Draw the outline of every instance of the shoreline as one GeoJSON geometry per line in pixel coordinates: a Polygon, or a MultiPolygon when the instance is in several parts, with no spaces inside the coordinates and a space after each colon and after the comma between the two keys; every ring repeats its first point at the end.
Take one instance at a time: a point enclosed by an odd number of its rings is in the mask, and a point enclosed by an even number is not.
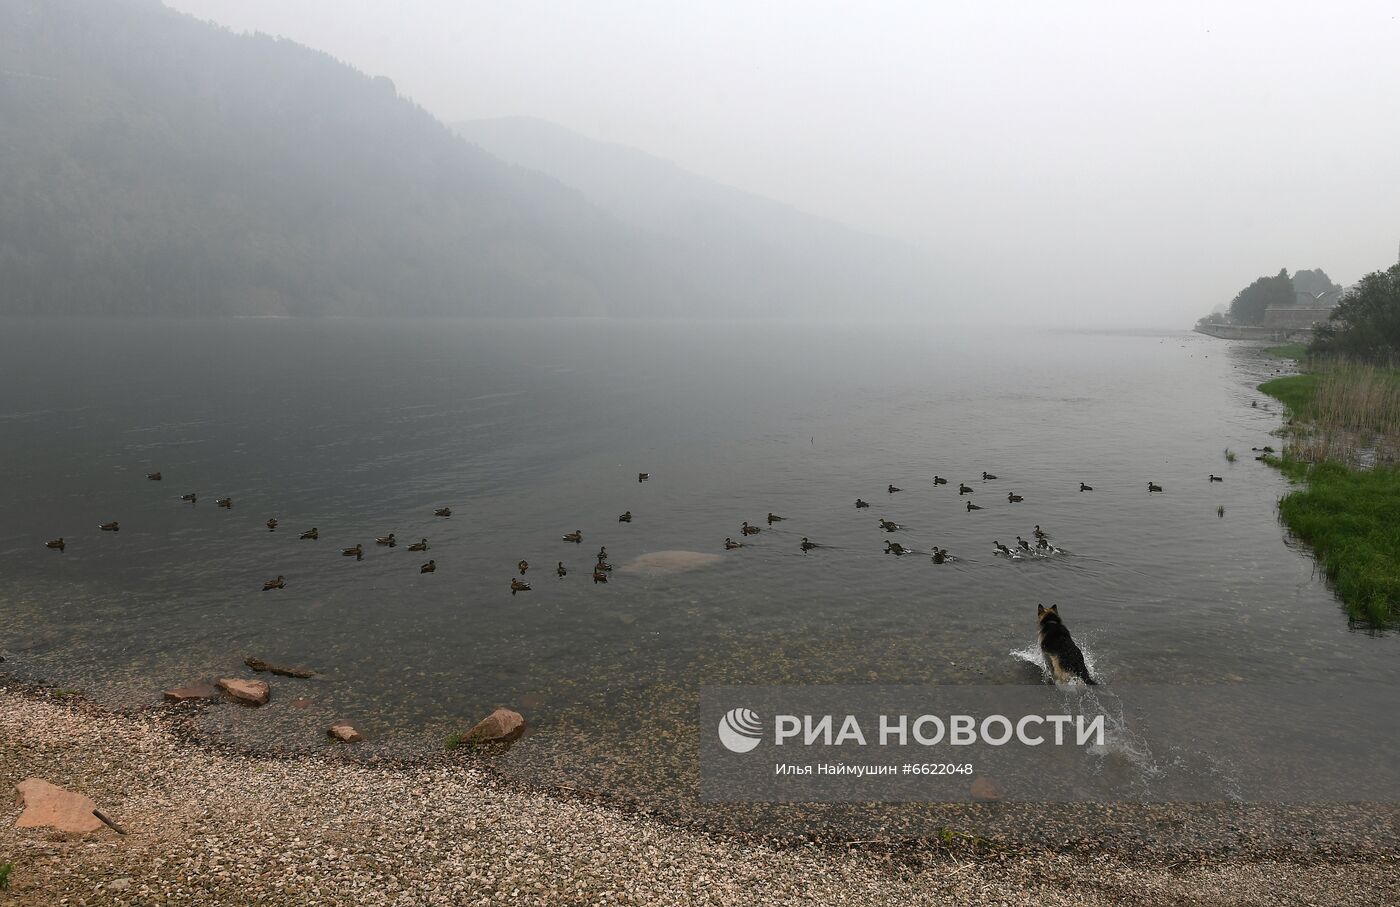
{"type": "Polygon", "coordinates": [[[1400,899],[1400,854],[1391,848],[1354,857],[1242,849],[1226,854],[1147,858],[1126,846],[1096,852],[1009,852],[959,846],[895,845],[873,848],[802,845],[780,846],[689,828],[579,797],[523,788],[468,763],[447,758],[412,764],[233,753],[184,739],[156,715],[113,714],[83,699],[56,701],[46,692],[0,683],[0,772],[8,788],[33,775],[91,797],[130,832],[124,837],[106,829],[75,840],[46,829],[15,829],[19,805],[8,806],[0,836],[0,861],[16,864],[1,904],[205,903],[227,904],[686,903],[1088,903],[1281,903],[1282,891],[1306,892],[1299,902],[1392,903],[1400,899]]]}

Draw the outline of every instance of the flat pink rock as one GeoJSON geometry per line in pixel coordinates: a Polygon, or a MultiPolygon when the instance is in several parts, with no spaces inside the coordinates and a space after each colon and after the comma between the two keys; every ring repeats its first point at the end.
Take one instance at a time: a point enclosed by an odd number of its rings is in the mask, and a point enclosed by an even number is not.
{"type": "Polygon", "coordinates": [[[197,683],[192,685],[164,690],[163,697],[168,701],[178,702],[217,699],[219,692],[213,685],[206,683],[197,683]]]}
{"type": "Polygon", "coordinates": [[[219,680],[217,686],[232,698],[242,703],[255,706],[259,706],[268,702],[270,697],[270,685],[263,681],[238,678],[224,678],[219,680]]]}
{"type": "Polygon", "coordinates": [[[25,807],[16,822],[15,828],[52,827],[61,832],[73,834],[88,834],[105,827],[93,813],[97,805],[87,796],[69,791],[38,778],[29,778],[15,786],[25,807]]]}

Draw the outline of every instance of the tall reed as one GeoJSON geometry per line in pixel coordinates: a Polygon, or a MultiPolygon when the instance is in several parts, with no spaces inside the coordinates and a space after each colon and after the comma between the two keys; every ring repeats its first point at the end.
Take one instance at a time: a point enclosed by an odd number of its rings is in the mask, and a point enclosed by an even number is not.
{"type": "Polygon", "coordinates": [[[1313,362],[1310,374],[1279,379],[1261,385],[1262,390],[1283,400],[1292,413],[1289,428],[1293,438],[1290,455],[1311,462],[1334,461],[1361,468],[1400,460],[1400,370],[1364,362],[1320,358],[1313,362]]]}

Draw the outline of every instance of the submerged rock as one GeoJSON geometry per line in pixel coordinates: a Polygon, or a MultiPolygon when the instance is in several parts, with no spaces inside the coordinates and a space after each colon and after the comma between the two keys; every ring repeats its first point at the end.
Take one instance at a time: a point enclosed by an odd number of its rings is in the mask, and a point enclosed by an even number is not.
{"type": "Polygon", "coordinates": [[[212,684],[202,682],[165,690],[163,696],[165,700],[175,702],[197,701],[217,699],[219,695],[218,689],[212,684]]]}
{"type": "Polygon", "coordinates": [[[235,700],[248,705],[259,706],[268,702],[270,698],[270,686],[265,681],[237,678],[223,678],[218,681],[218,687],[235,700]]]}
{"type": "Polygon", "coordinates": [[[680,573],[713,565],[722,561],[722,557],[716,554],[689,550],[664,550],[641,555],[619,569],[619,573],[642,575],[664,575],[680,573]]]}
{"type": "Polygon", "coordinates": [[[360,742],[363,738],[361,734],[352,726],[348,722],[340,721],[330,726],[328,730],[328,734],[342,742],[349,743],[360,742]]]}
{"type": "Polygon", "coordinates": [[[509,743],[521,738],[525,728],[525,721],[519,713],[505,708],[498,708],[475,726],[462,738],[465,743],[472,744],[495,743],[509,743]]]}
{"type": "Polygon", "coordinates": [[[15,828],[51,827],[61,832],[72,834],[89,834],[102,828],[104,823],[94,815],[96,804],[87,796],[69,791],[38,778],[31,777],[15,786],[25,808],[16,821],[15,828]]]}
{"type": "Polygon", "coordinates": [[[282,676],[305,679],[316,676],[316,672],[304,667],[296,666],[291,667],[275,665],[254,657],[247,657],[244,662],[248,667],[257,672],[266,672],[282,676]]]}
{"type": "Polygon", "coordinates": [[[983,776],[979,776],[973,779],[970,789],[971,794],[974,799],[984,801],[994,801],[1002,799],[1003,795],[1000,785],[991,779],[983,776]]]}

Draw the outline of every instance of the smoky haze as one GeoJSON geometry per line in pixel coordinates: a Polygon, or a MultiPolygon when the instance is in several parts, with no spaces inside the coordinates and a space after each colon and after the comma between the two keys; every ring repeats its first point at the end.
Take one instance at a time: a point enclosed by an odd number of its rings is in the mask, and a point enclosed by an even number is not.
{"type": "Polygon", "coordinates": [[[1142,4],[708,3],[704,4],[376,2],[335,0],[168,0],[171,7],[233,28],[285,36],[382,76],[445,122],[524,116],[546,119],[587,136],[640,149],[717,181],[916,246],[935,275],[930,294],[944,314],[1124,326],[1184,326],[1263,273],[1321,267],[1344,285],[1393,261],[1400,236],[1399,69],[1393,62],[1400,26],[1394,4],[1142,4]]]}

